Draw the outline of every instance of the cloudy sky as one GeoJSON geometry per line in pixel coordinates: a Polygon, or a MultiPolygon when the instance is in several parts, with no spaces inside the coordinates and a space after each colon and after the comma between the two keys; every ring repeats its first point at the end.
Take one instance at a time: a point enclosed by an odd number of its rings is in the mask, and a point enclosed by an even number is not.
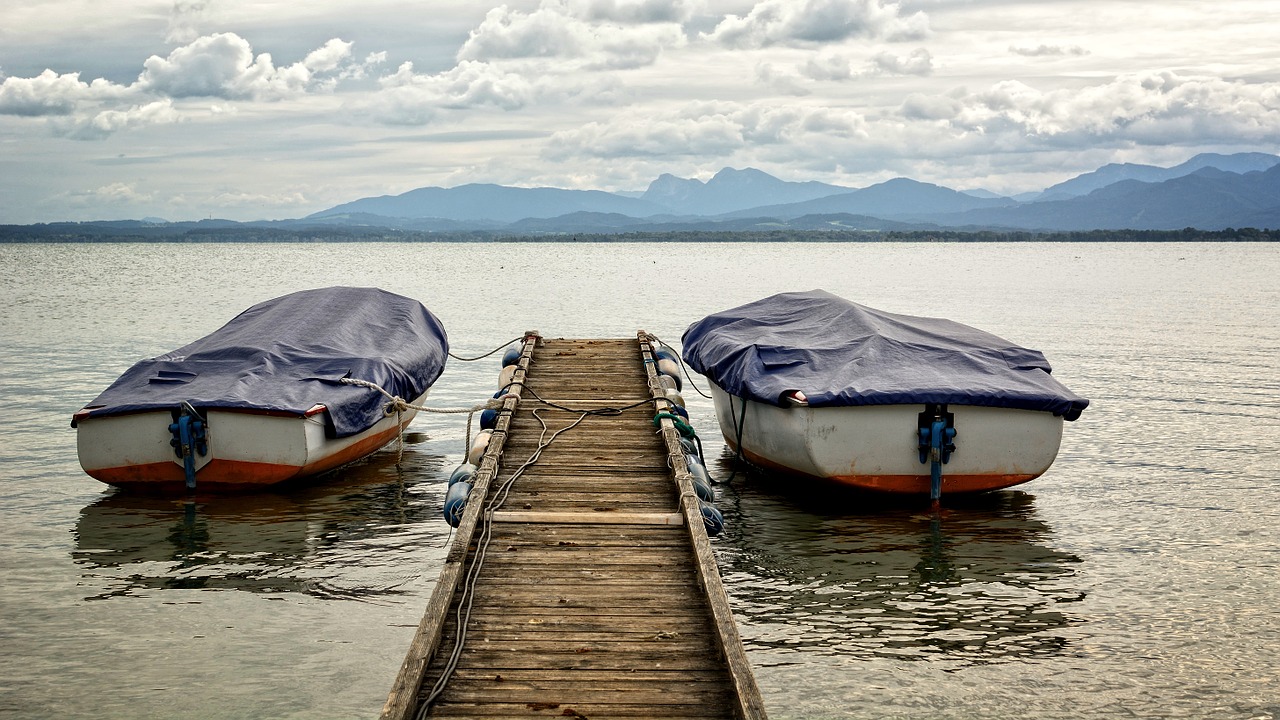
{"type": "Polygon", "coordinates": [[[472,182],[610,190],[642,190],[661,173],[706,179],[723,167],[756,167],[786,180],[820,180],[857,188],[902,175],[959,189],[984,188],[1006,194],[1039,189],[1111,161],[1174,165],[1197,152],[1280,151],[1280,15],[1276,0],[595,0],[418,0],[130,0],[4,0],[0,5],[0,223],[155,217],[178,220],[218,217],[242,220],[298,217],[360,197],[472,182]]]}

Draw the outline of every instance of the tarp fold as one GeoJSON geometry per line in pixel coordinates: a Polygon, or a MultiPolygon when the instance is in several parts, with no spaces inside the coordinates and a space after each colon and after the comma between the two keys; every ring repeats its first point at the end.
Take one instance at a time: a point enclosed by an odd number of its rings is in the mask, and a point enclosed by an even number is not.
{"type": "Polygon", "coordinates": [[[364,431],[383,417],[387,400],[378,390],[339,383],[345,377],[373,382],[393,394],[410,401],[422,394],[442,374],[448,354],[448,338],[439,320],[418,301],[375,288],[331,287],[293,293],[252,306],[213,333],[169,353],[135,364],[85,408],[89,418],[176,407],[185,400],[199,410],[217,408],[268,411],[302,415],[318,404],[326,406],[325,421],[332,436],[343,437],[364,431]]]}
{"type": "Polygon", "coordinates": [[[780,294],[709,316],[691,325],[683,335],[683,357],[689,365],[732,395],[778,406],[784,393],[800,389],[813,407],[900,404],[948,403],[1045,411],[1074,421],[1090,402],[1072,392],[1051,376],[1051,367],[1041,352],[1021,347],[992,334],[950,320],[889,313],[860,305],[821,290],[780,294]]]}

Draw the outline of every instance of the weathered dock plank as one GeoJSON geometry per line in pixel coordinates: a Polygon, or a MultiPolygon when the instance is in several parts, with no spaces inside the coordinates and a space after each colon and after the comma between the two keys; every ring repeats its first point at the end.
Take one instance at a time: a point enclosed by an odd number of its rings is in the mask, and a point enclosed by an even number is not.
{"type": "Polygon", "coordinates": [[[654,421],[655,413],[668,408],[654,377],[651,349],[643,332],[637,340],[543,340],[529,334],[505,409],[482,463],[439,582],[382,714],[386,720],[433,717],[724,718],[764,718],[763,706],[734,625],[675,431],[670,420],[654,421]]]}

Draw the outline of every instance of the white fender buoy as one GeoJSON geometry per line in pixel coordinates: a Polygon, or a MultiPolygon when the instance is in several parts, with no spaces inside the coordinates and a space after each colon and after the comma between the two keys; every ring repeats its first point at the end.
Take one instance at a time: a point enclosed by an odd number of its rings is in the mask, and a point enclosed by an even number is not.
{"type": "Polygon", "coordinates": [[[674,379],[677,390],[681,389],[682,383],[680,377],[680,366],[675,362],[666,358],[662,358],[657,361],[656,366],[659,372],[674,379]]]}
{"type": "Polygon", "coordinates": [[[518,367],[517,365],[507,365],[501,371],[499,377],[499,389],[507,388],[512,382],[518,367]]]}
{"type": "Polygon", "coordinates": [[[467,462],[473,465],[479,466],[481,460],[487,450],[493,431],[485,430],[477,434],[468,453],[467,462]]]}

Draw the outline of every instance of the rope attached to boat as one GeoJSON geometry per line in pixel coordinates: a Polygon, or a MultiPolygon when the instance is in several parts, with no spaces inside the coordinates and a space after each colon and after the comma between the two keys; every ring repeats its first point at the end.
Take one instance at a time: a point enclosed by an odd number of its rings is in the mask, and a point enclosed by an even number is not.
{"type": "Polygon", "coordinates": [[[480,360],[488,357],[496,353],[505,349],[513,343],[524,340],[527,336],[523,335],[503,344],[491,351],[482,355],[468,358],[458,356],[451,352],[447,353],[449,357],[459,361],[468,362],[480,360]]]}
{"type": "Polygon", "coordinates": [[[743,453],[742,444],[742,438],[745,425],[746,405],[747,400],[744,396],[741,400],[741,410],[740,415],[735,415],[733,409],[731,400],[728,404],[729,415],[733,422],[735,434],[735,442],[736,462],[733,464],[730,476],[724,483],[730,483],[735,479],[738,472],[738,468],[739,464],[749,464],[743,453]]]}
{"type": "MultiPolygon", "coordinates": [[[[692,377],[680,354],[676,353],[676,359],[693,389],[705,398],[711,399],[711,396],[704,392],[697,386],[692,377]]],[[[651,333],[645,333],[647,339],[651,344],[655,343],[670,348],[671,346],[662,341],[655,335],[651,333]]]]}
{"type": "Polygon", "coordinates": [[[488,399],[484,402],[469,407],[439,408],[412,404],[375,383],[355,378],[342,378],[339,383],[376,390],[389,400],[384,412],[388,416],[396,414],[398,428],[397,437],[398,448],[397,467],[402,464],[404,427],[401,414],[406,410],[412,410],[420,412],[442,414],[467,414],[467,425],[464,449],[464,457],[470,447],[474,414],[483,410],[501,408],[503,403],[502,397],[488,399]]]}
{"type": "Polygon", "coordinates": [[[652,423],[655,427],[659,427],[661,419],[667,419],[671,420],[675,428],[683,437],[693,439],[697,437],[696,432],[682,417],[676,414],[668,412],[658,412],[653,418],[652,423]]]}

